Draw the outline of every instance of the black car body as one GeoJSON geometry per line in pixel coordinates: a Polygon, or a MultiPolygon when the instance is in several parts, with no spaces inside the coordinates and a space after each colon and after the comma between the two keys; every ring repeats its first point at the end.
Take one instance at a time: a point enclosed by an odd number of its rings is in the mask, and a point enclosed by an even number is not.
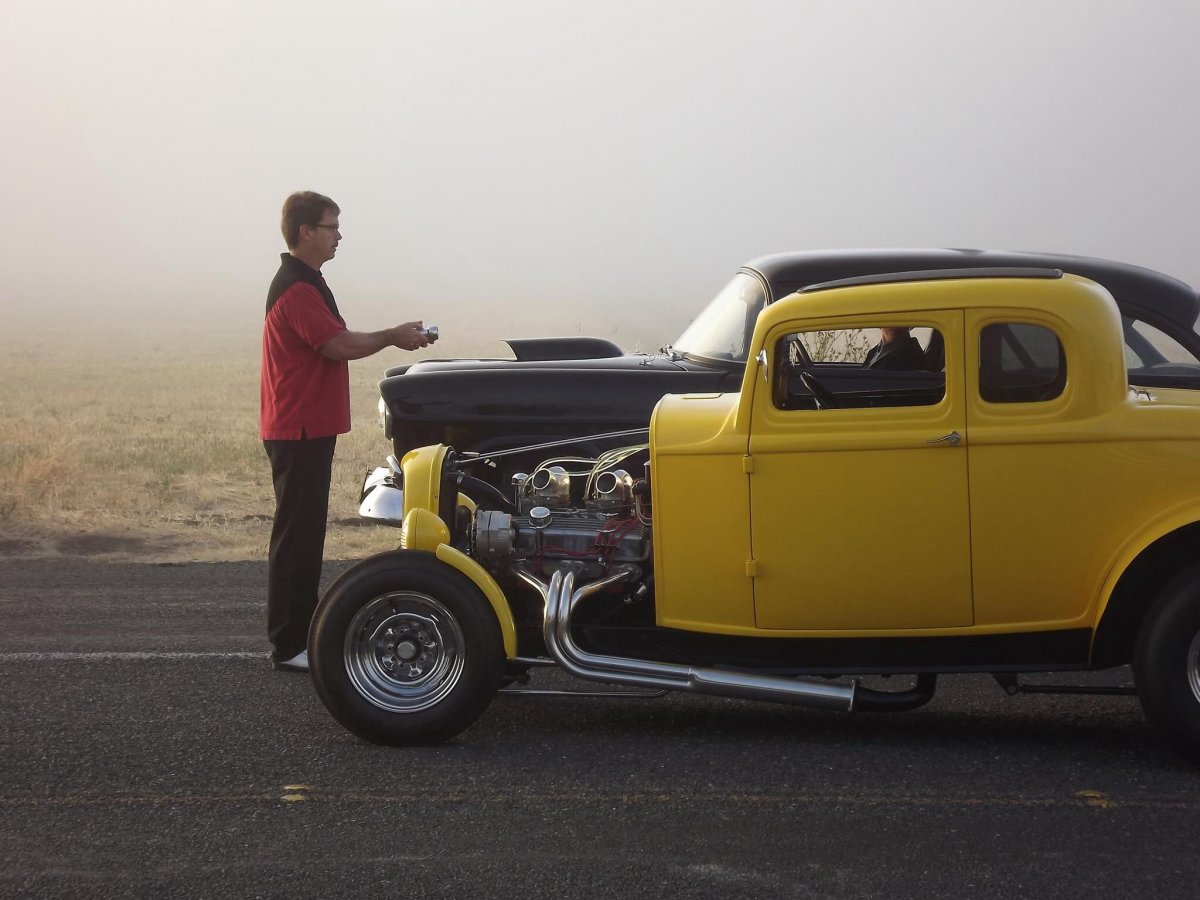
{"type": "MultiPolygon", "coordinates": [[[[656,403],[666,393],[724,392],[738,389],[746,363],[745,350],[758,315],[767,304],[816,284],[848,278],[901,272],[1014,267],[1057,269],[1096,280],[1114,296],[1123,316],[1130,383],[1136,386],[1200,386],[1200,298],[1190,285],[1149,269],[1100,259],[1054,254],[948,249],[800,251],[764,257],[744,265],[675,343],[654,354],[624,354],[614,343],[592,338],[549,338],[508,341],[516,359],[430,360],[388,370],[380,385],[383,426],[398,458],[414,447],[443,442],[468,453],[486,454],[542,442],[644,428],[656,403]]],[[[499,486],[525,462],[518,456],[492,458],[476,468],[476,475],[499,486]]],[[[579,447],[579,452],[594,453],[614,442],[600,437],[579,447]]]]}

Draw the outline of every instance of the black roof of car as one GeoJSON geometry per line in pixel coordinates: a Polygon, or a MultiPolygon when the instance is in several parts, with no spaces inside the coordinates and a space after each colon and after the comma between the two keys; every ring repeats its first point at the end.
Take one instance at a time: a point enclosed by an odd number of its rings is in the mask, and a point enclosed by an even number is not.
{"type": "Polygon", "coordinates": [[[868,249],[790,252],[761,257],[744,265],[741,269],[759,273],[769,284],[771,302],[814,284],[864,276],[935,270],[987,268],[1022,268],[1057,269],[1091,279],[1103,285],[1126,311],[1152,322],[1165,319],[1194,334],[1200,313],[1200,297],[1192,287],[1179,280],[1147,268],[1103,259],[1062,254],[943,248],[939,249],[868,249]]]}

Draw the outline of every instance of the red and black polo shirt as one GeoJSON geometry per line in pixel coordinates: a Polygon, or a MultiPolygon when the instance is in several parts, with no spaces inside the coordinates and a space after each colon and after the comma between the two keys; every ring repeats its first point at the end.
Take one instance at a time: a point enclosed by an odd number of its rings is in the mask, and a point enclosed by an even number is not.
{"type": "Polygon", "coordinates": [[[292,255],[281,254],[281,266],[269,289],[263,333],[261,382],[260,435],[263,440],[293,440],[325,437],[348,432],[350,428],[349,364],[322,356],[319,349],[324,343],[346,329],[332,293],[320,273],[292,255]]]}

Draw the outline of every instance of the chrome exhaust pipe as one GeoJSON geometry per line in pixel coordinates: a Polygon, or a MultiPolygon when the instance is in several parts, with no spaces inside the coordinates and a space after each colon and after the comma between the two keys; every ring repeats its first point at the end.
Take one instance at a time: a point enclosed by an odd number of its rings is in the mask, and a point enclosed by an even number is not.
{"type": "Polygon", "coordinates": [[[548,585],[527,570],[514,568],[516,575],[540,592],[545,602],[543,636],[548,652],[563,669],[581,679],[646,688],[686,691],[694,693],[783,703],[850,712],[854,705],[856,685],[828,684],[795,678],[696,667],[653,661],[593,654],[579,648],[570,635],[570,618],[579,603],[587,597],[634,574],[636,570],[629,566],[618,566],[606,577],[575,589],[576,568],[555,570],[548,585]]]}

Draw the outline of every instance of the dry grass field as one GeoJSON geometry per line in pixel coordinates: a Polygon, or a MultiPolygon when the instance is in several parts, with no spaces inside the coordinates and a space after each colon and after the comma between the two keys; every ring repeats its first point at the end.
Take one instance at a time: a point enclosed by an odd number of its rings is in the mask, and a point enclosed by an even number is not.
{"type": "MultiPolygon", "coordinates": [[[[273,507],[268,464],[257,434],[259,354],[258,333],[251,328],[187,328],[164,326],[136,332],[116,328],[76,330],[66,337],[50,328],[5,328],[0,335],[0,558],[73,555],[161,561],[264,559],[273,507]]],[[[339,439],[335,462],[326,558],[354,558],[396,545],[396,529],[366,524],[357,515],[358,490],[365,470],[381,464],[389,448],[377,423],[375,383],[384,369],[414,357],[391,349],[375,357],[351,363],[353,431],[339,439]]]]}

